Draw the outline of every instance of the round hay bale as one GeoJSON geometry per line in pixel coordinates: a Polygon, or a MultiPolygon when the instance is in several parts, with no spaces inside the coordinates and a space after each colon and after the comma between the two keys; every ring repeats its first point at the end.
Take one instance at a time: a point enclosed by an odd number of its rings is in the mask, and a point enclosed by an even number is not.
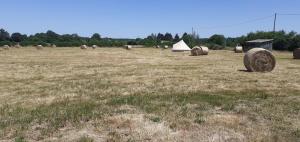
{"type": "Polygon", "coordinates": [[[253,72],[269,72],[273,71],[276,65],[276,60],[273,54],[269,51],[265,49],[261,48],[253,48],[246,53],[244,57],[244,64],[247,70],[253,72]]]}
{"type": "Polygon", "coordinates": [[[197,47],[192,48],[191,53],[192,56],[200,56],[202,53],[202,49],[200,47],[196,46],[197,47]]]}
{"type": "Polygon", "coordinates": [[[168,49],[170,47],[166,45],[165,47],[164,45],[164,49],[168,49]]]}
{"type": "Polygon", "coordinates": [[[43,49],[43,46],[42,45],[38,45],[37,44],[36,49],[41,50],[43,49]]]}
{"type": "Polygon", "coordinates": [[[127,45],[125,48],[125,49],[130,50],[132,49],[132,46],[131,45],[127,45]]]}
{"type": "Polygon", "coordinates": [[[208,55],[209,51],[208,47],[200,46],[201,47],[197,46],[195,47],[191,50],[191,55],[193,56],[208,55]]]}
{"type": "Polygon", "coordinates": [[[51,48],[55,48],[58,47],[54,44],[52,44],[51,48]]]}
{"type": "Polygon", "coordinates": [[[15,45],[15,48],[22,48],[22,47],[19,43],[15,45]]]}
{"type": "Polygon", "coordinates": [[[51,44],[50,43],[46,43],[46,47],[51,47],[51,44]]]}
{"type": "Polygon", "coordinates": [[[209,48],[204,46],[201,46],[202,51],[202,55],[208,55],[209,51],[209,48]]]}
{"type": "Polygon", "coordinates": [[[160,48],[160,45],[157,45],[156,48],[160,48]]]}
{"type": "Polygon", "coordinates": [[[294,50],[293,55],[294,59],[300,59],[300,48],[298,48],[294,50]]]}
{"type": "Polygon", "coordinates": [[[81,45],[81,47],[80,48],[84,50],[89,48],[85,45],[81,45]]]}
{"type": "Polygon", "coordinates": [[[236,54],[237,53],[243,53],[243,47],[241,46],[236,46],[234,50],[236,54]]]}
{"type": "Polygon", "coordinates": [[[93,45],[92,48],[95,49],[99,47],[97,45],[93,45]]]}
{"type": "Polygon", "coordinates": [[[3,48],[5,50],[9,50],[10,46],[8,45],[4,45],[3,48]]]}

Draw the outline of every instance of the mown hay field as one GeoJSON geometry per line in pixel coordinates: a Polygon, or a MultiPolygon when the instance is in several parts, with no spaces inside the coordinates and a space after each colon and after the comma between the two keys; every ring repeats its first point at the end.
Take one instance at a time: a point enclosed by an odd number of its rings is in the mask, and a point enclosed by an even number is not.
{"type": "Polygon", "coordinates": [[[300,141],[300,60],[294,60],[291,52],[274,52],[278,64],[272,73],[253,73],[245,71],[243,63],[243,54],[237,54],[232,51],[211,51],[208,56],[189,56],[190,52],[178,53],[173,53],[169,50],[141,48],[126,50],[119,48],[102,48],[83,50],[79,48],[46,48],[39,50],[29,46],[29,48],[13,49],[0,52],[0,141],[138,141],[242,141],[246,142],[261,141],[300,141]]]}

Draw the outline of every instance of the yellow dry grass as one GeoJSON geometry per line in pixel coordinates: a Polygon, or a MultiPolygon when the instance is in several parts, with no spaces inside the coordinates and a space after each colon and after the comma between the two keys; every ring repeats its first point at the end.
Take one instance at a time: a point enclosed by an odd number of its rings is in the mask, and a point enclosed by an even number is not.
{"type": "MultiPolygon", "coordinates": [[[[119,104],[120,100],[112,101],[111,98],[125,99],[130,108],[126,113],[120,115],[108,111],[109,116],[97,117],[93,115],[88,123],[89,128],[78,127],[74,124],[69,124],[70,131],[57,129],[51,132],[52,136],[39,134],[31,127],[36,127],[37,118],[32,118],[27,129],[19,133],[13,133],[10,129],[18,129],[11,124],[3,128],[0,134],[0,140],[12,140],[19,135],[30,141],[39,140],[59,140],[59,135],[65,135],[63,141],[76,134],[89,135],[78,130],[94,131],[91,136],[96,140],[112,140],[171,141],[226,141],[230,140],[237,141],[252,141],[299,140],[299,110],[293,106],[277,105],[279,110],[267,111],[275,107],[258,108],[257,112],[250,113],[256,108],[276,101],[277,97],[287,101],[291,100],[295,103],[299,103],[300,81],[300,61],[293,60],[292,53],[286,52],[273,52],[277,60],[277,65],[274,71],[270,73],[254,73],[246,72],[243,63],[243,54],[235,54],[231,51],[211,51],[209,55],[196,57],[190,56],[190,52],[175,53],[170,50],[162,50],[150,48],[138,48],[128,51],[117,48],[100,48],[84,51],[79,48],[50,48],[37,51],[34,47],[16,49],[0,52],[0,106],[11,108],[19,107],[30,110],[67,100],[71,102],[84,101],[102,105],[111,109],[107,102],[113,102],[119,104]],[[183,104],[187,100],[186,105],[172,106],[178,102],[163,101],[151,98],[151,94],[159,97],[166,94],[166,96],[194,93],[198,92],[214,96],[228,97],[234,101],[223,100],[232,103],[225,106],[218,100],[216,105],[205,98],[201,98],[209,103],[200,104],[188,98],[182,100],[183,104]],[[255,93],[270,96],[266,101],[243,99],[243,93],[255,93]],[[287,122],[292,128],[286,128],[283,139],[275,137],[272,128],[276,129],[287,122]],[[151,111],[143,107],[146,105],[155,108],[157,103],[171,106],[171,111],[162,112],[157,110],[151,111]],[[135,102],[129,103],[130,99],[135,99],[136,95],[149,95],[149,102],[142,104],[135,102]],[[265,118],[273,115],[279,118],[283,116],[282,122],[273,122],[265,118]],[[293,109],[293,113],[288,113],[288,117],[284,118],[284,113],[276,112],[285,109],[293,109]],[[195,119],[199,116],[197,109],[203,105],[210,109],[201,110],[201,119],[195,119]],[[233,105],[234,109],[225,110],[228,105],[233,105]],[[152,115],[159,117],[152,122],[152,115]],[[112,122],[103,125],[99,122],[103,122],[112,122]],[[181,114],[184,110],[188,114],[181,114]],[[232,98],[231,94],[238,95],[232,98]],[[119,127],[123,122],[125,126],[119,127]],[[109,132],[104,128],[110,128],[109,132]],[[99,134],[104,135],[99,138],[99,134]]],[[[10,115],[3,111],[4,116],[0,118],[1,122],[6,126],[6,122],[10,115]]],[[[114,110],[123,108],[122,102],[120,108],[113,105],[114,110]]]]}

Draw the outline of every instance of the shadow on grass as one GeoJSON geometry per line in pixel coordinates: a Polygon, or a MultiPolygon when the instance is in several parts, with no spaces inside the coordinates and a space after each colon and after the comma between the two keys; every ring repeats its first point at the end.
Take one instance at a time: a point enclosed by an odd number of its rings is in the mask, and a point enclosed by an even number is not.
{"type": "Polygon", "coordinates": [[[250,74],[251,71],[244,69],[238,70],[240,72],[249,72],[250,74]]]}

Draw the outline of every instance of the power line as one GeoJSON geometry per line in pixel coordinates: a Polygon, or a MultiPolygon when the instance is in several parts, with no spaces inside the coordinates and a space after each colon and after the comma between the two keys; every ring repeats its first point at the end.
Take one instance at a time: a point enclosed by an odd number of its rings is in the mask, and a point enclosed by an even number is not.
{"type": "Polygon", "coordinates": [[[281,15],[286,16],[284,15],[289,16],[300,16],[300,14],[296,13],[278,13],[278,15],[281,15]]]}
{"type": "Polygon", "coordinates": [[[296,13],[275,13],[274,22],[273,32],[277,31],[276,30],[276,29],[277,15],[286,16],[300,16],[300,14],[296,13]]]}

